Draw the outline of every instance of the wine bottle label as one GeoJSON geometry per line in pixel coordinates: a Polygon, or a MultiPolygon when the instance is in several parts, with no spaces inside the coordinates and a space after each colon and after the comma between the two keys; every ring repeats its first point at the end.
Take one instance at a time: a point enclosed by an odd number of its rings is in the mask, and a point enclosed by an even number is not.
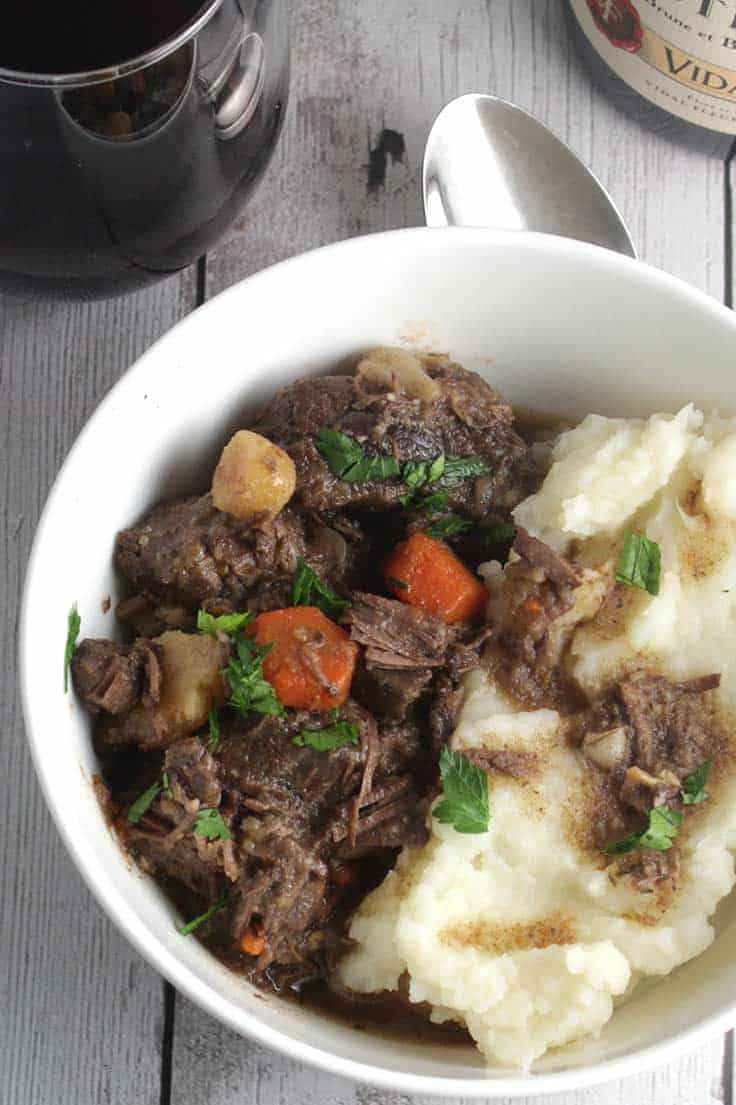
{"type": "Polygon", "coordinates": [[[736,0],[574,0],[570,0],[572,10],[583,32],[603,60],[632,88],[657,106],[691,123],[727,134],[736,134],[736,0]]]}

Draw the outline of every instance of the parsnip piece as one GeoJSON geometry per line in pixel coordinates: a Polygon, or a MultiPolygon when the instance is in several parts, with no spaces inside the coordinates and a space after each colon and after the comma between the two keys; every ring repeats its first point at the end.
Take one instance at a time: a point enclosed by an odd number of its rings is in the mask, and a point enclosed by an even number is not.
{"type": "Polygon", "coordinates": [[[212,499],[217,508],[236,517],[245,519],[266,512],[272,516],[277,515],[293,495],[296,483],[296,470],[293,462],[286,452],[263,436],[249,430],[242,430],[235,433],[223,450],[212,480],[212,499]]]}
{"type": "Polygon", "coordinates": [[[160,731],[181,736],[191,733],[206,724],[211,707],[223,705],[226,697],[225,687],[220,672],[224,662],[223,650],[219,642],[203,634],[190,634],[175,630],[166,632],[155,640],[162,650],[162,678],[160,699],[155,708],[156,726],[160,731]]]}

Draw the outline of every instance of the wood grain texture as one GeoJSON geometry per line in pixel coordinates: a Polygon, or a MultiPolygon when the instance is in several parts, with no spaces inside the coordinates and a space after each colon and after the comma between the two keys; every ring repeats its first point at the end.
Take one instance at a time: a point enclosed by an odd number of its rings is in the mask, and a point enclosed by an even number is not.
{"type": "MultiPolygon", "coordinates": [[[[404,1094],[390,1093],[317,1072],[253,1044],[204,1016],[189,1001],[178,995],[174,1054],[171,1105],[187,1105],[196,1100],[214,1105],[314,1105],[450,1105],[450,1098],[412,1097],[404,1094]]],[[[644,1074],[585,1091],[552,1097],[532,1096],[521,1100],[519,1105],[542,1105],[546,1102],[557,1102],[561,1105],[722,1105],[724,1098],[721,1076],[721,1040],[716,1040],[691,1055],[684,1055],[679,1062],[644,1074]]],[[[459,1099],[459,1105],[470,1105],[469,1099],[459,1099]]],[[[499,1099],[501,1105],[510,1105],[510,1099],[499,1099]]]]}
{"type": "Polygon", "coordinates": [[[296,0],[292,5],[293,77],[291,102],[281,143],[255,199],[226,241],[208,259],[208,296],[272,262],[351,235],[423,223],[420,189],[421,162],[426,135],[436,114],[450,98],[468,91],[488,91],[514,100],[543,119],[582,156],[611,191],[631,229],[643,259],[721,298],[723,294],[723,163],[652,136],[610,104],[594,86],[570,44],[561,0],[392,0],[390,11],[373,0],[296,0]],[[376,185],[374,168],[384,128],[403,137],[405,151],[401,162],[387,152],[384,184],[376,185]]]}
{"type": "MultiPolygon", "coordinates": [[[[3,627],[0,669],[0,805],[3,809],[0,858],[0,1101],[15,1105],[73,1102],[77,1105],[153,1105],[159,1101],[163,999],[163,982],[130,948],[97,907],[66,854],[45,807],[27,752],[16,686],[15,659],[19,601],[31,540],[48,488],[73,439],[98,401],[127,366],[193,305],[193,284],[187,275],[126,299],[74,307],[0,300],[0,431],[2,440],[0,542],[3,565],[3,627]]],[[[75,541],[74,519],[69,519],[69,541],[75,541]]]]}
{"type": "MultiPolygon", "coordinates": [[[[422,223],[420,176],[424,141],[435,115],[446,101],[464,92],[486,90],[514,100],[541,117],[586,160],[613,195],[631,229],[642,258],[721,298],[724,290],[724,164],[653,137],[615,109],[591,84],[587,72],[570,47],[560,0],[485,0],[392,0],[389,19],[385,6],[360,0],[297,0],[292,6],[293,79],[292,98],[281,144],[256,198],[225,242],[207,258],[208,296],[257,270],[304,250],[357,234],[422,223]]],[[[213,1105],[233,1105],[245,1098],[256,1105],[380,1105],[408,1105],[408,1100],[319,1074],[243,1041],[178,996],[173,1050],[171,1105],[184,1105],[196,1097],[213,1105]]],[[[725,1100],[722,1079],[723,1041],[718,1039],[669,1067],[563,1099],[566,1105],[706,1105],[725,1100]]],[[[541,1098],[529,1098],[526,1105],[540,1105],[541,1098]]]]}

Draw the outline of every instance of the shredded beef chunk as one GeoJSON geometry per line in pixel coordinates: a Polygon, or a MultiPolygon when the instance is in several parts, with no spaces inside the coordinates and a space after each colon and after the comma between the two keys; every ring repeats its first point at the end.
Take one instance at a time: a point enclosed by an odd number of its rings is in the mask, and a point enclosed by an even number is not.
{"type": "Polygon", "coordinates": [[[625,800],[634,807],[648,809],[664,803],[669,792],[679,789],[681,781],[717,750],[721,736],[713,717],[709,692],[719,686],[720,676],[716,674],[684,682],[675,682],[661,676],[638,671],[612,687],[591,710],[586,720],[582,737],[583,749],[596,760],[596,751],[603,738],[608,738],[611,754],[609,760],[598,760],[599,766],[605,766],[621,780],[625,800]]]}
{"type": "Polygon", "coordinates": [[[459,702],[458,688],[463,674],[478,664],[479,649],[488,631],[472,631],[475,636],[468,641],[461,640],[469,631],[466,626],[449,626],[440,619],[398,601],[358,591],[341,619],[350,629],[352,638],[364,647],[365,651],[354,681],[354,696],[379,717],[401,721],[411,715],[415,706],[429,698],[428,733],[436,729],[434,745],[438,748],[449,736],[459,702]],[[439,713],[445,708],[445,722],[439,722],[439,713]],[[456,696],[450,711],[449,704],[451,694],[456,696]]]}
{"type": "Polygon", "coordinates": [[[462,701],[462,693],[459,681],[444,673],[436,680],[435,691],[429,718],[429,726],[433,747],[437,750],[448,742],[454,729],[462,701]]]}
{"type": "Polygon", "coordinates": [[[673,897],[678,882],[679,868],[679,853],[675,847],[665,851],[640,850],[630,853],[619,858],[608,870],[613,881],[628,877],[639,892],[646,894],[656,894],[660,900],[659,905],[664,908],[673,897]]]}
{"type": "MultiPolygon", "coordinates": [[[[637,672],[611,687],[587,713],[579,735],[582,751],[599,775],[602,797],[596,841],[602,845],[621,835],[621,831],[639,831],[646,827],[648,814],[656,807],[681,808],[683,780],[709,759],[717,760],[722,753],[724,737],[715,717],[709,693],[718,686],[721,677],[716,674],[678,683],[646,672],[637,672]]],[[[630,874],[639,888],[647,892],[673,885],[673,868],[655,859],[647,850],[636,860],[626,857],[618,862],[615,871],[630,874]]]]}
{"type": "MultiPolygon", "coordinates": [[[[330,714],[322,712],[294,711],[285,718],[254,715],[253,721],[234,718],[225,731],[216,756],[221,766],[223,786],[241,792],[243,807],[258,813],[281,813],[320,809],[325,802],[331,804],[357,789],[364,756],[360,745],[346,743],[329,753],[320,753],[308,745],[299,746],[293,742],[303,729],[321,729],[330,723],[330,714]]],[[[369,715],[355,705],[349,704],[341,710],[341,717],[367,730],[372,725],[369,715]]]]}
{"type": "Polygon", "coordinates": [[[190,834],[180,837],[174,842],[168,842],[166,830],[158,826],[153,827],[147,822],[131,828],[128,833],[128,844],[132,853],[146,872],[185,888],[202,901],[213,902],[218,899],[227,884],[224,872],[208,858],[204,859],[199,856],[195,837],[190,834]]]}
{"type": "Polygon", "coordinates": [[[75,688],[85,707],[93,714],[103,712],[113,715],[125,714],[140,702],[150,706],[159,700],[161,679],[160,649],[150,641],[137,641],[131,646],[105,640],[85,639],[75,651],[71,663],[72,678],[75,688]]]}
{"type": "Polygon", "coordinates": [[[413,708],[425,695],[433,680],[433,668],[412,668],[408,669],[386,668],[361,662],[357,668],[353,683],[352,692],[357,701],[369,708],[378,717],[394,720],[402,720],[410,714],[413,708]]]}
{"type": "Polygon", "coordinates": [[[462,679],[467,672],[481,665],[481,651],[492,633],[491,627],[487,626],[475,631],[467,640],[456,640],[449,646],[444,667],[434,678],[432,699],[428,719],[428,730],[432,748],[435,754],[447,743],[455,727],[463,698],[462,679]]]}
{"type": "Polygon", "coordinates": [[[561,590],[566,587],[575,589],[581,582],[581,573],[577,568],[543,542],[529,534],[523,527],[517,526],[513,548],[521,558],[534,567],[543,571],[546,578],[556,585],[561,590]]]}
{"type": "Polygon", "coordinates": [[[182,739],[169,747],[165,755],[164,764],[172,794],[184,805],[188,799],[194,798],[204,806],[214,808],[219,806],[221,798],[221,786],[218,773],[218,765],[201,740],[195,737],[182,739]]]}
{"type": "Polygon", "coordinates": [[[264,934],[265,946],[253,968],[257,978],[269,967],[271,974],[305,970],[305,962],[341,939],[331,920],[346,887],[334,882],[331,861],[341,844],[347,845],[342,858],[371,849],[392,849],[424,838],[424,813],[418,790],[406,770],[417,753],[417,734],[403,730],[377,731],[369,713],[350,702],[340,713],[359,727],[361,744],[345,744],[328,754],[293,742],[302,729],[321,729],[330,723],[330,715],[300,711],[285,718],[264,717],[252,725],[238,722],[224,736],[218,755],[225,801],[238,810],[235,836],[243,864],[230,928],[236,942],[255,920],[264,934]]]}
{"type": "Polygon", "coordinates": [[[353,526],[349,538],[321,520],[289,504],[274,519],[257,517],[244,522],[215,508],[209,495],[155,506],[141,523],[117,535],[114,557],[116,565],[136,593],[133,602],[126,600],[117,613],[132,624],[158,632],[170,626],[192,629],[196,610],[201,606],[215,613],[246,609],[263,610],[288,602],[299,557],[303,557],[313,569],[336,586],[352,571],[361,538],[360,528],[353,526]]]}
{"type": "Polygon", "coordinates": [[[206,904],[227,892],[233,907],[227,912],[227,927],[214,930],[218,938],[234,948],[253,924],[264,939],[263,951],[249,959],[248,970],[256,981],[286,982],[316,974],[324,956],[342,946],[344,924],[340,922],[363,863],[378,854],[390,859],[403,844],[424,842],[426,805],[410,772],[419,750],[419,732],[408,726],[390,726],[379,732],[368,712],[349,701],[341,711],[341,718],[358,726],[360,744],[347,743],[328,753],[293,742],[303,729],[319,730],[333,722],[330,713],[297,711],[286,717],[228,718],[218,747],[211,754],[200,737],[186,738],[168,747],[163,763],[168,783],[138,823],[127,828],[128,845],[149,872],[188,889],[206,904]],[[218,809],[232,836],[226,841],[208,841],[194,832],[197,816],[202,809],[218,809]],[[346,879],[345,861],[353,865],[346,879]]]}
{"type": "Polygon", "coordinates": [[[581,582],[581,574],[574,566],[538,539],[532,537],[519,526],[513,548],[520,558],[506,567],[494,630],[494,639],[486,655],[497,678],[517,700],[536,706],[547,703],[568,709],[573,701],[570,688],[560,683],[559,662],[562,642],[554,633],[554,623],[574,606],[574,591],[581,582]]]}
{"type": "Polygon", "coordinates": [[[209,495],[157,506],[139,525],[118,534],[115,550],[115,564],[132,586],[139,592],[151,594],[164,603],[196,609],[206,600],[226,598],[237,605],[249,589],[260,581],[296,572],[297,558],[306,552],[303,516],[288,507],[273,520],[239,520],[216,509],[209,495]]]}
{"type": "Polygon", "coordinates": [[[343,616],[343,622],[349,626],[352,638],[366,648],[365,657],[368,664],[391,669],[417,668],[441,666],[451,637],[449,627],[438,618],[395,600],[357,591],[350,607],[343,616]]]}
{"type": "Polygon", "coordinates": [[[700,697],[719,686],[720,674],[709,675],[699,680],[672,682],[661,676],[639,673],[622,682],[617,689],[634,735],[634,763],[654,775],[666,767],[679,777],[689,774],[705,759],[713,742],[712,722],[709,716],[709,703],[700,697]]]}
{"type": "Polygon", "coordinates": [[[511,751],[500,749],[493,750],[479,749],[469,749],[465,754],[467,759],[489,773],[527,781],[535,772],[540,764],[538,758],[533,752],[523,751],[511,751]]]}
{"type": "MultiPolygon", "coordinates": [[[[489,555],[479,520],[504,521],[539,480],[529,448],[515,430],[511,407],[483,379],[442,357],[379,349],[362,361],[355,375],[302,380],[278,392],[251,428],[291,454],[298,476],[293,498],[275,515],[259,497],[263,510],[243,520],[215,508],[211,493],[160,504],[116,538],[114,561],[127,586],[116,613],[129,635],[128,643],[83,640],[71,660],[74,687],[94,719],[95,743],[109,787],[110,816],[134,857],[167,888],[185,918],[208,917],[197,933],[220,956],[264,986],[279,987],[323,975],[343,946],[353,910],[389,869],[401,847],[425,842],[428,806],[438,787],[438,756],[456,723],[465,672],[476,666],[489,635],[512,669],[512,684],[546,694],[554,665],[550,626],[570,606],[576,570],[522,530],[516,539],[520,565],[510,572],[502,617],[495,626],[453,625],[385,594],[385,561],[395,547],[430,516],[423,495],[436,492],[437,517],[459,511],[466,523],[452,540],[461,560],[472,568],[489,555]],[[316,443],[323,429],[340,431],[358,443],[364,457],[390,456],[398,462],[399,475],[345,481],[334,474],[316,443]],[[236,612],[273,613],[271,652],[258,643],[263,622],[247,628],[224,624],[213,636],[196,631],[200,608],[215,618],[236,612]],[[334,635],[350,653],[350,668],[339,687],[341,656],[291,608],[298,604],[320,607],[334,635]],[[445,474],[424,464],[407,471],[406,462],[435,462],[442,456],[476,459],[445,474]],[[288,667],[293,706],[278,702],[288,667]],[[327,687],[338,711],[298,707],[323,705],[327,687]]],[[[496,756],[491,769],[513,775],[534,766],[496,756]]],[[[250,479],[245,459],[235,482],[250,479]]]]}
{"type": "Polygon", "coordinates": [[[155,781],[166,780],[149,807],[135,823],[128,821],[128,813],[138,794],[151,784],[150,766],[146,767],[134,793],[130,792],[124,806],[122,823],[130,850],[139,859],[146,870],[187,889],[203,900],[215,900],[230,881],[238,877],[239,867],[231,841],[210,841],[194,832],[199,811],[219,808],[226,823],[232,818],[223,804],[218,765],[199,737],[184,738],[170,746],[163,759],[162,770],[155,781]]]}
{"type": "Polygon", "coordinates": [[[489,474],[470,480],[438,483],[448,493],[450,505],[480,518],[492,507],[498,510],[511,509],[528,493],[536,477],[528,448],[514,430],[512,409],[482,378],[440,357],[422,357],[424,371],[437,383],[437,397],[428,402],[396,390],[369,390],[359,377],[329,377],[301,381],[280,391],[264,410],[254,429],[287,449],[297,467],[297,497],[306,506],[322,512],[357,504],[381,508],[396,505],[406,489],[398,479],[345,482],[333,474],[316,446],[315,438],[321,428],[338,430],[357,440],[368,455],[393,455],[399,462],[431,460],[442,454],[481,456],[489,464],[489,474]]]}
{"type": "Polygon", "coordinates": [[[378,716],[399,720],[407,716],[414,704],[422,697],[432,680],[434,669],[443,664],[450,637],[450,630],[441,620],[397,601],[358,591],[342,620],[350,628],[351,638],[366,648],[355,680],[354,695],[378,716]]]}
{"type": "Polygon", "coordinates": [[[139,639],[131,646],[92,640],[84,640],[75,651],[71,668],[74,687],[87,708],[97,716],[95,734],[99,742],[111,746],[137,745],[144,750],[163,748],[182,737],[195,732],[206,722],[210,709],[224,699],[225,692],[221,672],[228,650],[221,642],[200,634],[187,634],[180,631],[168,631],[154,640],[139,639]]]}

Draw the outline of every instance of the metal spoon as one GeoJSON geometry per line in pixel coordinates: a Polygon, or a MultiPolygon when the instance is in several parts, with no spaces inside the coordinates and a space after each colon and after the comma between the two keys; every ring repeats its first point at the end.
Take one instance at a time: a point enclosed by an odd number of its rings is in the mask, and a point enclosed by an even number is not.
{"type": "Polygon", "coordinates": [[[526,111],[513,104],[489,95],[466,94],[445,105],[433,124],[426,144],[423,172],[424,209],[428,227],[455,225],[536,231],[583,240],[636,258],[636,251],[630,235],[611,197],[592,173],[554,133],[526,111]]]}

